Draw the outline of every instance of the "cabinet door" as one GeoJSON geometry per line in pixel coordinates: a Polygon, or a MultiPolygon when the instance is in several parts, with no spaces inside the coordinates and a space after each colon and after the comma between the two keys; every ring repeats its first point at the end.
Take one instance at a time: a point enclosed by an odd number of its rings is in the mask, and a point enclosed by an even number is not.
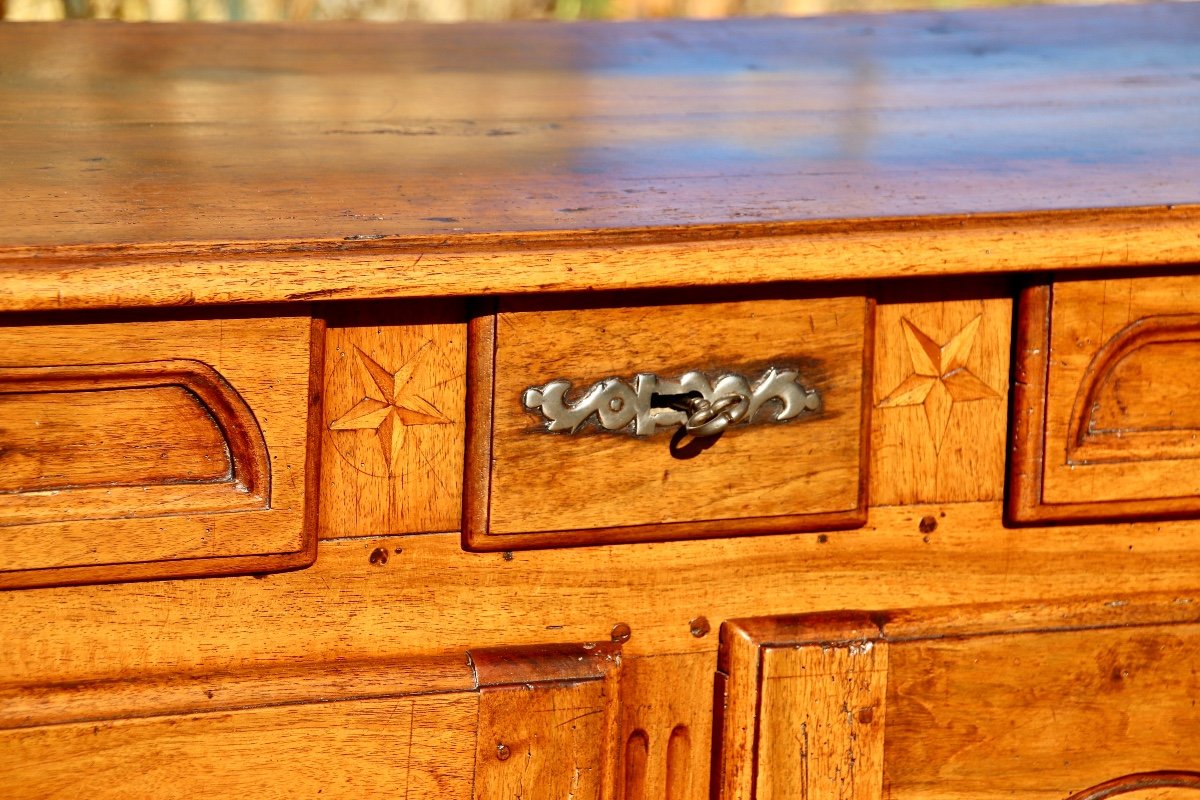
{"type": "Polygon", "coordinates": [[[373,670],[340,670],[332,682],[321,670],[307,676],[294,673],[219,683],[203,693],[209,710],[166,713],[168,700],[182,696],[177,687],[159,686],[143,691],[136,708],[128,704],[137,687],[114,686],[114,704],[124,701],[123,718],[93,719],[77,711],[93,703],[62,703],[59,723],[0,730],[0,787],[5,798],[127,798],[257,797],[438,798],[442,800],[496,800],[571,797],[581,800],[616,800],[620,657],[616,647],[600,645],[554,645],[470,651],[455,670],[416,661],[373,670]],[[265,705],[246,709],[247,701],[265,705]]]}
{"type": "Polygon", "coordinates": [[[802,798],[806,800],[952,800],[1021,797],[1030,800],[1096,800],[1113,797],[1200,799],[1200,712],[1194,700],[1200,693],[1200,624],[1169,608],[1096,605],[983,611],[820,615],[730,621],[723,628],[718,680],[722,702],[716,796],[724,798],[802,798]]]}

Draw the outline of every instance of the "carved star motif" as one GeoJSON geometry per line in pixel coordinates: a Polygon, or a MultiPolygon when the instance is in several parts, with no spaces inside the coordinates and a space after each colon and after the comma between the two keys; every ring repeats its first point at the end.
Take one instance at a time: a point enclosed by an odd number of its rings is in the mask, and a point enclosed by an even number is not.
{"type": "Polygon", "coordinates": [[[453,424],[451,420],[419,393],[421,387],[413,377],[427,353],[428,343],[394,372],[390,372],[355,346],[353,355],[362,398],[348,411],[329,425],[332,431],[375,430],[390,475],[403,449],[406,428],[415,426],[453,424]]]}
{"type": "Polygon", "coordinates": [[[998,393],[965,366],[975,344],[982,317],[978,315],[946,342],[940,345],[906,318],[902,318],[901,323],[913,371],[888,395],[879,403],[879,408],[913,406],[919,405],[923,407],[935,449],[939,451],[955,404],[1001,397],[998,393]]]}

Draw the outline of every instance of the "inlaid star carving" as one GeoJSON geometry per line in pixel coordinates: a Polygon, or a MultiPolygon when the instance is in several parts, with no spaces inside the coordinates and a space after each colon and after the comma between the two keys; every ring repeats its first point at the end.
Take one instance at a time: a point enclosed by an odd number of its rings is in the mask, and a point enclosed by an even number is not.
{"type": "Polygon", "coordinates": [[[415,426],[452,424],[452,420],[447,417],[428,400],[420,395],[421,385],[414,377],[431,344],[430,342],[394,372],[390,372],[358,348],[354,348],[353,356],[362,397],[350,410],[330,424],[331,431],[351,431],[372,430],[376,432],[389,473],[393,471],[403,448],[406,428],[415,426]]]}
{"type": "Polygon", "coordinates": [[[974,347],[983,315],[978,315],[945,343],[940,345],[906,318],[900,319],[913,371],[888,395],[879,403],[879,408],[911,406],[923,406],[934,448],[939,451],[955,404],[1000,397],[999,393],[968,369],[967,361],[974,347]]]}

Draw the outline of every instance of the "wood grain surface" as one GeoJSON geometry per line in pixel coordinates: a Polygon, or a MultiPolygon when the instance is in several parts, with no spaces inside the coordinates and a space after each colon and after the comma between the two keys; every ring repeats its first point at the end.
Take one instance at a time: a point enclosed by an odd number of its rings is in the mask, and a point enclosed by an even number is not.
{"type": "MultiPolygon", "coordinates": [[[[1200,258],[1200,56],[1195,3],[710,23],[400,27],[0,26],[0,137],[0,368],[27,370],[187,359],[209,365],[245,403],[263,437],[270,509],[55,521],[2,527],[0,563],[76,569],[71,580],[159,579],[0,591],[0,787],[13,796],[323,796],[676,798],[717,795],[838,797],[1182,800],[1197,791],[1200,519],[1164,519],[1150,503],[1195,495],[1195,278],[1200,258]],[[757,438],[726,436],[685,466],[707,474],[715,451],[748,448],[717,482],[671,496],[676,467],[626,452],[601,468],[525,444],[547,440],[515,404],[526,385],[560,376],[584,382],[648,369],[748,365],[776,333],[827,349],[848,435],[764,459],[757,438]],[[500,534],[675,524],[668,537],[767,531],[782,513],[851,514],[861,529],[520,551],[464,552],[461,535],[482,512],[500,534]],[[1009,496],[1065,505],[1108,498],[1139,520],[1010,527],[1000,489],[1011,300],[1021,272],[1038,273],[1020,301],[1013,428],[1045,447],[1013,452],[1009,496]],[[463,400],[463,298],[500,298],[487,389],[463,400]],[[703,286],[725,310],[773,293],[769,314],[715,328],[678,289],[703,286]],[[175,579],[215,554],[228,577],[175,579]],[[654,463],[649,481],[618,474],[626,463],[654,463]],[[782,305],[813,303],[811,328],[782,305]],[[867,509],[865,474],[882,476],[867,509]],[[626,479],[616,502],[596,490],[626,479]],[[138,560],[117,576],[105,563],[138,560]]],[[[24,390],[0,420],[27,459],[0,471],[0,507],[18,493],[131,489],[108,480],[219,482],[245,464],[221,416],[167,386],[116,398],[91,385],[95,408],[79,427],[63,391],[24,390]],[[116,456],[160,428],[169,442],[116,456]]]]}
{"type": "Polygon", "coordinates": [[[1007,797],[1099,799],[1120,795],[1174,799],[1200,788],[1200,773],[1188,770],[1200,755],[1193,732],[1200,722],[1192,697],[1196,693],[1195,650],[1200,643],[1200,629],[1189,614],[1177,615],[1181,598],[1164,597],[1156,612],[1119,603],[1044,603],[1021,608],[999,604],[951,609],[820,613],[726,621],[722,629],[719,674],[724,710],[716,797],[921,798],[953,799],[1007,797]]]}
{"type": "MultiPolygon", "coordinates": [[[[193,676],[172,695],[183,701],[182,688],[208,697],[208,713],[157,715],[131,704],[132,719],[95,718],[62,725],[37,726],[31,717],[0,733],[0,778],[13,797],[130,796],[179,797],[252,793],[283,797],[299,792],[335,796],[475,797],[488,800],[527,797],[615,798],[616,750],[620,721],[620,653],[616,644],[587,643],[475,649],[453,664],[435,659],[341,665],[324,671],[285,669],[258,675],[257,692],[249,693],[245,675],[193,676]]],[[[105,711],[122,715],[115,704],[105,711]]]]}
{"type": "MultiPolygon", "coordinates": [[[[231,483],[233,465],[226,440],[208,408],[199,404],[194,394],[180,385],[127,388],[72,390],[6,392],[0,410],[5,420],[5,451],[0,456],[0,492],[9,493],[74,489],[119,484],[144,487],[172,480],[179,483],[231,483]],[[80,412],[86,405],[87,417],[80,412]]],[[[4,388],[25,388],[19,378],[4,388]]],[[[56,516],[72,512],[60,504],[56,516]]]]}
{"type": "MultiPolygon", "coordinates": [[[[251,577],[54,588],[0,593],[0,681],[6,706],[37,694],[37,719],[70,718],[77,705],[100,706],[112,683],[127,685],[213,674],[253,674],[279,666],[322,668],[339,664],[461,654],[471,648],[564,641],[607,641],[618,622],[628,624],[632,635],[621,648],[627,656],[713,651],[714,638],[692,636],[690,621],[702,615],[716,628],[725,619],[849,608],[903,608],[1000,602],[1029,604],[1034,629],[1065,624],[1032,613],[1055,600],[1090,596],[1103,613],[1118,618],[1142,592],[1176,593],[1179,605],[1165,604],[1184,619],[1196,614],[1195,573],[1197,523],[1188,521],[1117,525],[1056,526],[1035,531],[1003,527],[997,503],[875,508],[864,530],[854,531],[711,540],[495,554],[463,553],[457,533],[324,541],[315,565],[301,571],[251,577]],[[937,523],[930,534],[920,530],[926,519],[937,523]],[[384,547],[390,552],[386,563],[373,554],[384,547]],[[929,575],[953,576],[932,582],[929,575]]],[[[161,694],[151,686],[136,704],[153,710],[161,694]]],[[[1012,608],[1001,613],[1010,631],[1012,608]]]]}
{"type": "Polygon", "coordinates": [[[307,796],[354,798],[400,796],[471,800],[474,730],[480,701],[473,692],[285,706],[241,711],[64,725],[8,731],[0,734],[0,780],[9,798],[139,797],[178,798],[219,795],[276,798],[307,796]]]}
{"type": "Polygon", "coordinates": [[[858,612],[726,620],[721,629],[716,702],[722,705],[714,735],[721,738],[714,749],[713,798],[800,798],[804,800],[869,800],[882,797],[884,719],[888,645],[874,616],[858,612]]]}
{"type": "Polygon", "coordinates": [[[535,301],[503,303],[494,319],[474,319],[472,326],[495,326],[495,352],[472,352],[478,391],[487,393],[486,374],[492,372],[490,419],[472,417],[482,429],[471,441],[490,440],[490,454],[472,453],[472,458],[490,468],[488,477],[470,467],[469,493],[487,493],[488,501],[476,500],[464,530],[471,548],[492,549],[854,526],[862,521],[866,487],[865,458],[868,419],[864,406],[869,359],[870,305],[863,297],[745,299],[738,302],[610,306],[592,300],[587,308],[547,307],[535,301]],[[547,432],[544,418],[522,406],[523,391],[562,378],[573,384],[568,400],[609,376],[631,381],[641,372],[672,380],[691,370],[703,371],[712,381],[725,374],[743,374],[752,384],[770,367],[798,369],[803,384],[820,392],[821,413],[785,424],[742,424],[713,439],[673,447],[670,429],[645,437],[584,427],[575,433],[547,432]],[[717,528],[697,523],[724,522],[717,528]]]}
{"type": "Polygon", "coordinates": [[[114,246],[97,255],[92,247],[57,248],[53,257],[42,248],[0,249],[0,310],[38,310],[446,296],[460,297],[504,293],[739,285],[751,281],[840,281],[849,279],[1077,270],[1105,267],[1200,263],[1200,205],[1070,212],[1030,212],[756,225],[731,229],[720,226],[520,235],[519,244],[500,234],[462,234],[429,242],[423,239],[339,242],[306,251],[285,243],[247,247],[204,247],[190,242],[166,246],[114,246]]]}
{"type": "Polygon", "coordinates": [[[391,697],[403,694],[468,691],[479,685],[462,652],[441,655],[391,658],[342,659],[329,662],[278,661],[248,670],[235,668],[216,672],[146,673],[104,680],[22,687],[7,686],[0,690],[0,729],[29,728],[47,724],[176,715],[328,701],[334,699],[391,697]]]}
{"type": "Polygon", "coordinates": [[[310,562],[315,555],[315,497],[308,497],[310,481],[315,484],[315,448],[310,449],[309,392],[313,321],[299,308],[284,316],[215,316],[120,318],[110,315],[32,320],[0,328],[0,462],[7,490],[0,497],[0,587],[269,570],[310,562]]]}
{"type": "Polygon", "coordinates": [[[3,122],[6,157],[0,191],[0,307],[13,309],[529,291],[535,289],[709,284],[772,279],[1000,271],[1198,261],[1197,154],[1196,9],[1185,3],[1083,10],[1056,8],[790,20],[556,26],[536,24],[384,27],[267,25],[235,31],[188,25],[115,28],[25,25],[0,31],[7,67],[0,79],[0,106],[22,109],[3,122]]]}
{"type": "Polygon", "coordinates": [[[888,644],[867,642],[829,646],[773,647],[763,649],[755,798],[775,800],[798,797],[804,800],[869,800],[882,797],[885,707],[888,661],[888,644]]]}
{"type": "Polygon", "coordinates": [[[327,307],[324,368],[320,535],[325,538],[459,530],[462,500],[466,374],[466,323],[460,302],[423,301],[327,307]]]}
{"type": "MultiPolygon", "coordinates": [[[[1193,701],[1200,689],[1194,663],[1200,655],[1200,628],[1194,625],[1007,635],[891,645],[888,681],[885,767],[888,797],[928,800],[983,800],[1017,795],[1034,800],[1058,800],[1111,779],[1148,771],[1194,767],[1200,763],[1200,715],[1193,701]]],[[[1195,796],[1178,788],[1166,798],[1195,796]]],[[[1130,797],[1157,797],[1147,790],[1130,797]]]]}
{"type": "Polygon", "coordinates": [[[1000,500],[1004,492],[1012,304],[1010,290],[1005,282],[961,282],[950,291],[927,282],[889,286],[876,304],[870,496],[873,505],[1000,500]],[[945,299],[930,303],[932,296],[945,299]]]}

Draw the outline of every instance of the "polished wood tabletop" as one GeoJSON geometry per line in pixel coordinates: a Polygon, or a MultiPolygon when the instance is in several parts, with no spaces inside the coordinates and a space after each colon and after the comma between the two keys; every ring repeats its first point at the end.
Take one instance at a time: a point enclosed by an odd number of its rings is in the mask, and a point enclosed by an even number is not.
{"type": "MultiPolygon", "coordinates": [[[[32,260],[65,259],[88,266],[148,255],[189,258],[271,253],[281,257],[364,254],[369,258],[450,248],[498,252],[615,241],[707,240],[809,232],[831,222],[903,232],[914,218],[1056,213],[1051,228],[1105,214],[1135,232],[1153,223],[1200,231],[1195,205],[1200,202],[1200,5],[1181,3],[1137,6],[628,24],[132,26],[89,24],[0,26],[0,275],[26,287],[1,291],[0,308],[97,305],[86,296],[95,271],[45,276],[32,260]]],[[[376,282],[378,294],[403,275],[417,293],[679,283],[663,268],[615,282],[610,273],[575,282],[510,266],[499,276],[448,264],[440,284],[409,259],[376,282]]],[[[225,281],[210,291],[215,274],[196,287],[177,279],[167,297],[122,297],[126,304],[275,300],[352,295],[343,277],[266,281],[278,291],[225,281]]],[[[1192,236],[1171,231],[1172,251],[1151,247],[1129,260],[1177,262],[1200,258],[1192,236]]],[[[872,273],[846,265],[774,275],[805,278],[872,273]]],[[[971,257],[950,271],[1022,269],[971,257]]],[[[944,272],[926,243],[917,272],[944,272]]],[[[141,276],[109,273],[108,295],[141,276]]],[[[1140,246],[1117,240],[1088,261],[1140,246]]]]}

